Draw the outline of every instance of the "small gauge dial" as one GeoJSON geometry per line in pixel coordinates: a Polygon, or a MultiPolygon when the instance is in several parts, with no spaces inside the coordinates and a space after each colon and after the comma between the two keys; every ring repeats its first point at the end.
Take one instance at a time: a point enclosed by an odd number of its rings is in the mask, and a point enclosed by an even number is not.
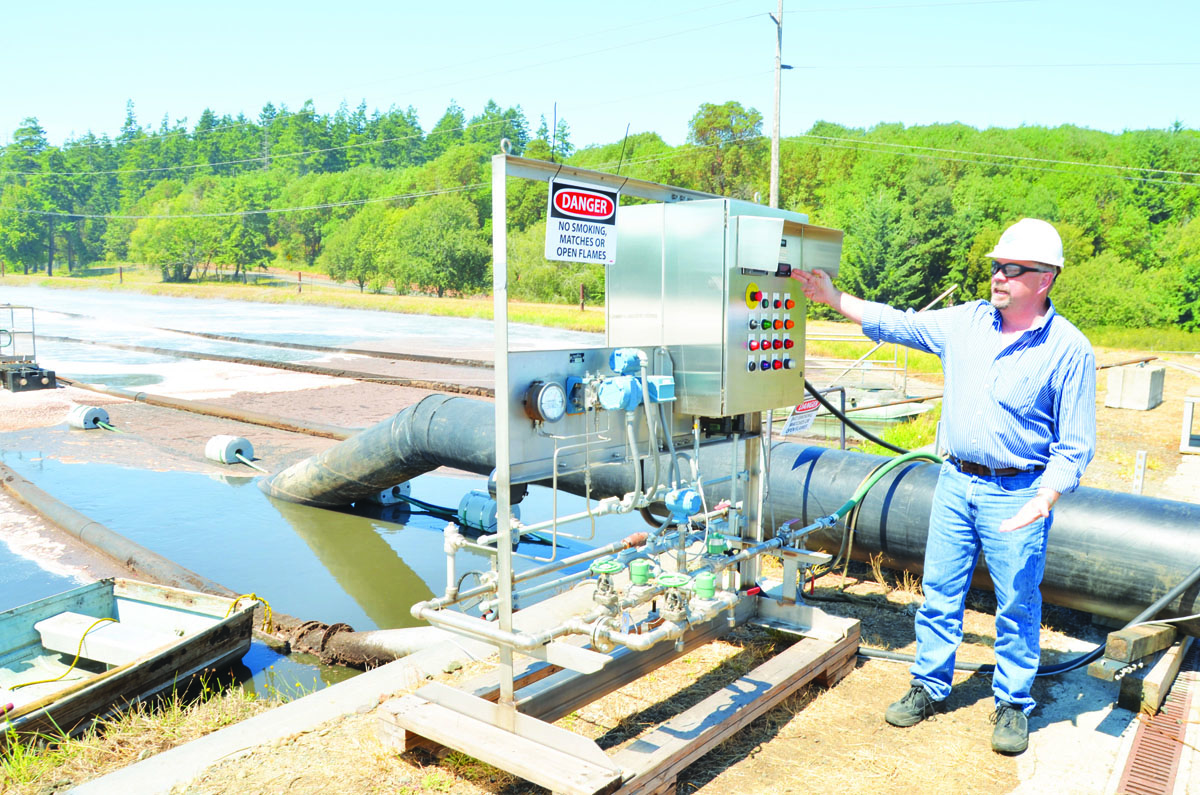
{"type": "Polygon", "coordinates": [[[553,423],[562,419],[566,412],[567,396],[564,388],[559,382],[548,382],[537,380],[530,384],[525,394],[524,401],[525,413],[533,420],[553,423]]]}

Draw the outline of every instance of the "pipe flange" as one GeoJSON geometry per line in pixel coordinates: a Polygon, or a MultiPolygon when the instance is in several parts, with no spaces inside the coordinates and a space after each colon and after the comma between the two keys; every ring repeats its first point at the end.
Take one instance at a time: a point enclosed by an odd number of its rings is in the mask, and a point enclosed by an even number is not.
{"type": "Polygon", "coordinates": [[[619,626],[612,617],[604,617],[599,619],[593,624],[590,635],[590,644],[594,650],[600,653],[607,653],[611,651],[615,648],[615,643],[608,638],[601,635],[602,631],[608,630],[619,629],[619,626]]]}
{"type": "Polygon", "coordinates": [[[320,651],[324,651],[329,640],[335,635],[343,631],[350,632],[354,631],[352,627],[346,623],[338,622],[327,627],[322,635],[321,641],[319,647],[320,651]]]}

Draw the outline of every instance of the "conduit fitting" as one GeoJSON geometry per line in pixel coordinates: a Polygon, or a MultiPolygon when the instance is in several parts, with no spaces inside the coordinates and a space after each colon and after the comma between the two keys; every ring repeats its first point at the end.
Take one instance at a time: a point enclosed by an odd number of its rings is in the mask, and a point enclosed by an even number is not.
{"type": "Polygon", "coordinates": [[[68,414],[66,418],[67,423],[73,428],[86,430],[97,429],[109,423],[109,416],[106,410],[99,407],[83,405],[76,405],[68,414]]]}

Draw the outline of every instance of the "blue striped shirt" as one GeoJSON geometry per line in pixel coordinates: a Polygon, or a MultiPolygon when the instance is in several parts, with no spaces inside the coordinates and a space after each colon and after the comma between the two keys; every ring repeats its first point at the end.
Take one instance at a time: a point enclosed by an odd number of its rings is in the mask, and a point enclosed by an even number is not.
{"type": "Polygon", "coordinates": [[[935,354],[941,359],[945,378],[942,443],[951,456],[996,469],[1046,467],[1041,485],[1064,494],[1076,488],[1095,451],[1095,360],[1089,341],[1068,321],[1056,313],[1053,304],[1036,325],[1005,346],[1001,340],[1001,312],[982,300],[968,304],[924,313],[902,312],[882,304],[868,303],[863,314],[863,332],[873,340],[897,343],[935,354]]]}

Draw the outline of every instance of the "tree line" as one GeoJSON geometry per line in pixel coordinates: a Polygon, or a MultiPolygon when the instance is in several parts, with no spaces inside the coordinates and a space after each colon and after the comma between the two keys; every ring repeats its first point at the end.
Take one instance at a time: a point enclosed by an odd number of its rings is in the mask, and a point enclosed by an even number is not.
{"type": "MultiPolygon", "coordinates": [[[[204,279],[217,267],[236,274],[268,264],[302,264],[373,291],[477,293],[490,286],[490,159],[506,138],[513,152],[744,199],[768,193],[769,149],[759,112],[734,101],[701,106],[690,121],[686,143],[670,147],[653,131],[575,151],[565,120],[533,130],[520,107],[502,108],[492,101],[472,117],[454,103],[427,132],[411,108],[368,113],[364,105],[322,116],[308,103],[295,112],[268,104],[255,120],[203,112],[194,127],[164,119],[156,130],[139,125],[131,105],[117,137],[87,135],[52,147],[35,119],[27,119],[0,152],[0,259],[28,270],[127,260],[160,268],[165,281],[204,279]]],[[[1182,127],[1109,133],[1070,126],[980,130],[960,124],[853,128],[820,121],[804,135],[782,140],[780,206],[808,213],[812,222],[846,231],[840,285],[867,298],[916,307],[956,283],[955,302],[986,295],[987,252],[1005,226],[1024,215],[1051,220],[1063,235],[1068,263],[1052,294],[1059,309],[1081,325],[1200,328],[1200,190],[1193,171],[1200,162],[1200,132],[1182,127]]],[[[580,286],[592,300],[603,300],[603,267],[548,262],[542,258],[546,185],[514,179],[508,191],[510,290],[515,297],[545,301],[578,301],[580,286]]]]}

